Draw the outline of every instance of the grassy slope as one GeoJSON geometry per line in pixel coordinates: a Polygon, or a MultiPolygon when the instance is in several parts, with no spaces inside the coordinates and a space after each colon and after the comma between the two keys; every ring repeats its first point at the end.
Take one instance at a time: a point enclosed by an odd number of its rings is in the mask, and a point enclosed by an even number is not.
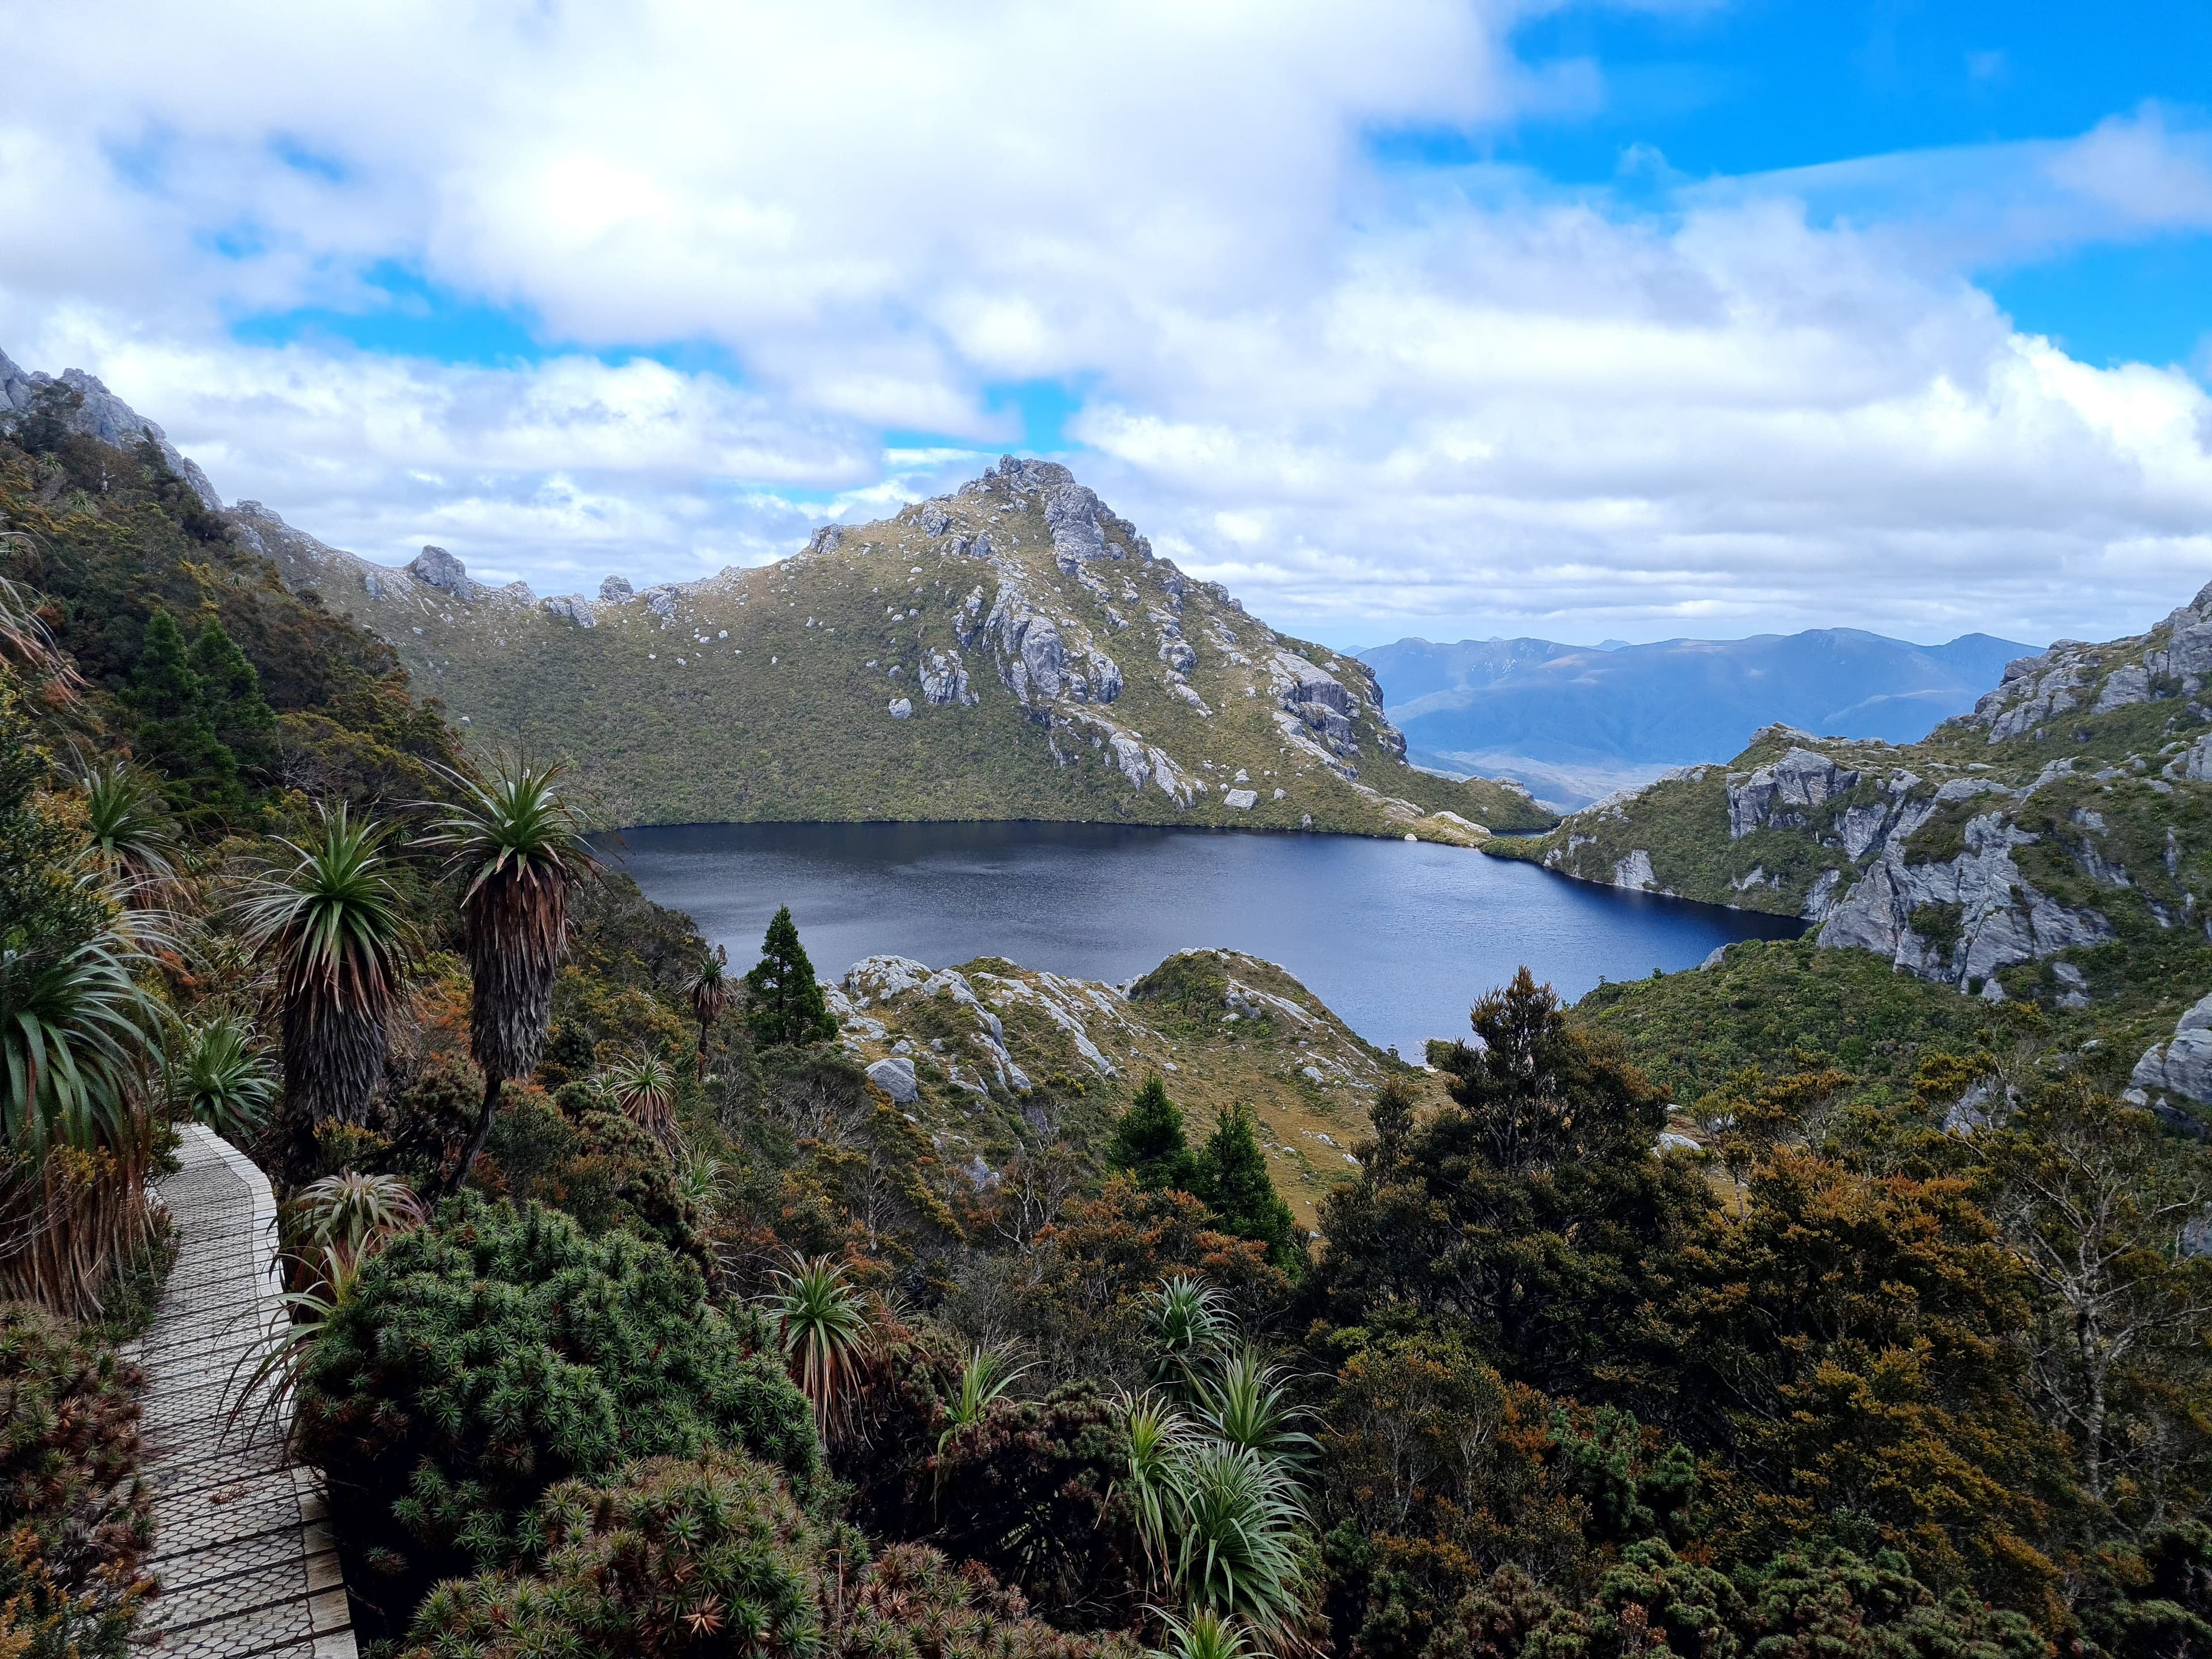
{"type": "Polygon", "coordinates": [[[870,998],[866,963],[847,978],[846,1048],[865,1063],[890,1055],[902,1041],[915,1060],[921,1100],[909,1109],[949,1162],[963,1165],[979,1152],[995,1167],[1045,1128],[1101,1138],[1147,1076],[1158,1073],[1182,1109],[1194,1144],[1210,1133],[1217,1111],[1243,1103],[1254,1108],[1276,1184],[1304,1227],[1313,1227],[1319,1198],[1354,1169],[1346,1151],[1368,1132],[1368,1100],[1392,1072],[1419,1085],[1427,1075],[1365,1044],[1289,974],[1239,952],[1203,951],[1174,956],[1129,989],[1065,979],[988,957],[951,969],[1001,1022],[1007,1053],[1034,1085],[1026,1096],[998,1085],[976,1042],[983,1021],[937,976],[933,984],[870,998]],[[1088,1058],[1054,1012],[1081,1027],[1099,1056],[1088,1058]],[[955,1075],[987,1085],[982,1096],[954,1082],[955,1075]]]}
{"type": "Polygon", "coordinates": [[[1194,582],[1176,605],[1172,564],[1143,557],[1099,564],[1110,603],[1055,568],[1038,498],[1000,495],[950,503],[1010,553],[1026,592],[1090,635],[1121,665],[1125,689],[1107,713],[1210,787],[1184,807],[1154,786],[1135,787],[1081,735],[1048,730],[1000,683],[986,645],[963,652],[977,703],[936,707],[921,701],[915,676],[926,652],[955,647],[955,613],[977,587],[988,613],[1000,579],[988,561],[952,554],[920,527],[916,511],[849,532],[839,546],[679,589],[672,620],[653,616],[642,601],[599,607],[589,629],[496,593],[464,601],[341,555],[318,562],[275,545],[291,580],[392,641],[424,688],[441,696],[477,740],[510,740],[576,757],[613,822],[1021,818],[1192,824],[1255,829],[1328,830],[1460,839],[1438,809],[1498,829],[1534,828],[1552,821],[1517,791],[1483,780],[1463,785],[1422,774],[1386,752],[1377,729],[1381,701],[1355,660],[1279,636],[1194,582]],[[1263,664],[1286,646],[1370,694],[1358,720],[1358,787],[1279,736],[1263,664]],[[1171,693],[1146,611],[1179,610],[1182,635],[1198,656],[1188,682],[1213,712],[1206,715],[1171,693]],[[1221,805],[1241,768],[1261,799],[1242,813],[1221,805]],[[887,705],[901,696],[914,700],[912,719],[893,720],[887,705]],[[889,619],[893,603],[921,616],[889,619]]]}

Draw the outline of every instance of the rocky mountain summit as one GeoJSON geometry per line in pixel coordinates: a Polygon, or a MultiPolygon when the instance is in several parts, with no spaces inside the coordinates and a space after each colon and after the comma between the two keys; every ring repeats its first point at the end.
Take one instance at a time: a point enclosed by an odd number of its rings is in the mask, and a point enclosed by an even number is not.
{"type": "Polygon", "coordinates": [[[159,425],[140,416],[96,378],[79,369],[69,368],[59,376],[24,370],[0,350],[0,431],[15,431],[25,421],[44,418],[58,421],[65,430],[127,450],[151,441],[169,466],[210,509],[223,505],[204,471],[179,451],[159,425]]]}
{"type": "Polygon", "coordinates": [[[2068,641],[2011,663],[1975,708],[1914,744],[1853,741],[1771,726],[1729,765],[1692,767],[1572,815],[1549,835],[1492,846],[1582,880],[1795,916],[1809,924],[1822,947],[1870,951],[1911,974],[1992,1001],[2021,1000],[2079,1023],[2086,1041],[2128,1043],[2145,1054],[2133,1081],[2144,1099],[2212,1097],[2212,711],[2203,695],[2212,671],[2212,585],[2143,635],[2095,645],[2068,641]]]}
{"type": "Polygon", "coordinates": [[[234,508],[239,533],[274,560],[288,581],[383,636],[479,738],[574,756],[617,822],[1016,817],[1332,830],[1466,842],[1550,821],[1519,787],[1481,780],[1462,784],[1409,768],[1371,672],[1358,659],[1274,633],[1219,586],[1190,579],[1060,465],[1012,456],[955,491],[867,526],[827,526],[782,563],[640,589],[612,575],[596,592],[538,598],[520,582],[494,589],[469,578],[463,559],[434,546],[398,571],[327,546],[255,501],[234,508]]]}

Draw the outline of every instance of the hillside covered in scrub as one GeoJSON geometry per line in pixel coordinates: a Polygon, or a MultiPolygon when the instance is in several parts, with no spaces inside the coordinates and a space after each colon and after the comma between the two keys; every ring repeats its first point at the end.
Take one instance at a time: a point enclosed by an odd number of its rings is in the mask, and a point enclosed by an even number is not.
{"type": "Polygon", "coordinates": [[[330,549],[250,501],[234,514],[241,538],[272,556],[289,583],[381,636],[483,745],[510,741],[578,757],[581,775],[616,823],[1023,818],[1390,834],[1461,842],[1551,822],[1519,787],[1479,779],[1461,783],[1410,767],[1371,673],[1358,659],[1274,633],[1218,586],[1190,580],[1060,465],[1012,457],[958,490],[869,526],[829,526],[789,560],[638,592],[611,577],[594,598],[481,586],[451,553],[432,548],[400,572],[330,549]]]}
{"type": "Polygon", "coordinates": [[[1585,880],[1806,919],[1822,948],[1866,951],[1907,973],[1984,998],[2031,1002],[2087,1041],[2106,1041],[2141,1062],[2132,1085],[2143,1098],[2212,1104],[2212,1073],[2196,1061],[2187,1018],[2212,988],[2212,945],[2204,904],[2212,893],[2212,710],[2202,696],[2212,664],[2212,587],[2141,635],[2092,646],[2069,641],[2014,663],[1975,708],[1912,745],[1828,738],[1771,727],[1729,765],[1691,768],[1574,815],[1547,836],[1497,842],[1489,849],[1585,880]]]}
{"type": "MultiPolygon", "coordinates": [[[[289,1401],[292,1454],[322,1474],[354,1626],[395,1659],[2165,1659],[2212,1651],[2212,1157],[2180,1086],[2212,1044],[2212,1020],[2172,1015],[2197,986],[2194,907],[2147,877],[2039,894],[2079,915],[2113,890],[2180,915],[2075,957],[2082,983],[1999,969],[2001,997],[1809,939],[1732,945],[1705,969],[1602,987],[1571,1010],[1524,969],[1408,1066],[1367,1048],[1280,970],[1231,951],[1186,951],[1121,988],[1066,980],[990,957],[944,969],[880,955],[824,984],[786,909],[744,963],[596,863],[568,776],[550,758],[476,758],[388,647],[294,589],[151,440],[118,449],[48,385],[0,446],[0,1654],[49,1659],[230,1650],[220,1595],[161,1631],[164,1535],[214,1497],[147,1490],[133,1337],[193,1211],[150,1202],[179,1122],[219,1130],[276,1185],[286,1298],[251,1368],[201,1395],[209,1413],[289,1401]],[[2113,1037],[2131,1020],[2160,1040],[2139,1061],[2113,1037]]],[[[1808,894],[1834,851],[1790,823],[1789,749],[1729,803],[1808,894]]],[[[2074,778],[2115,842],[2145,760],[2074,778]]],[[[2032,847],[1967,822],[1962,848],[2032,847]]],[[[2043,669],[2017,702],[2051,727],[2043,669]]]]}

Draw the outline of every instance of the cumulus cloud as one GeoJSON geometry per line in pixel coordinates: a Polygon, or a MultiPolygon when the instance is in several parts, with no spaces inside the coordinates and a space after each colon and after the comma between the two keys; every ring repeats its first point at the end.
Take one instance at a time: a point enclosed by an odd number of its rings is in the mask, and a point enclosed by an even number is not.
{"type": "Polygon", "coordinates": [[[229,494],[256,496],[324,538],[394,561],[436,539],[485,574],[557,592],[611,569],[662,578],[772,556],[824,516],[864,517],[972,473],[1011,430],[1000,393],[1012,381],[1081,386],[1071,460],[1165,550],[1237,587],[1261,614],[1346,641],[1408,629],[1639,635],[1848,622],[1928,637],[1975,626],[2040,637],[2140,627],[2212,573],[2212,409],[2178,369],[2089,368],[2012,327],[1969,274],[2061,245],[2212,226],[2212,156],[2204,135],[2155,107],[2121,113],[2072,141],[1889,157],[1691,186],[1638,211],[1498,167],[1407,172],[1372,160],[1375,130],[1486,129],[1601,94],[1589,65],[1537,75],[1513,58],[1510,3],[1027,4],[549,8],[520,0],[283,9],[223,0],[186,10],[129,1],[11,17],[11,100],[0,112],[0,344],[36,367],[86,366],[168,428],[229,494]],[[502,313],[539,348],[489,363],[356,348],[283,319],[393,308],[388,271],[502,313]]]}

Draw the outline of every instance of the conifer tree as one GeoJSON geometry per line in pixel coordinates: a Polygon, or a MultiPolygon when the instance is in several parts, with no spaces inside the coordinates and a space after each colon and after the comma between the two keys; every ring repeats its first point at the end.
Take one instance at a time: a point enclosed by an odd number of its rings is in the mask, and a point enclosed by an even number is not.
{"type": "Polygon", "coordinates": [[[1155,1073],[1143,1085],[1128,1111],[1121,1118],[1106,1155],[1109,1168],[1130,1172],[1140,1188],[1149,1191],[1191,1188],[1193,1162],[1180,1109],[1166,1096],[1162,1080],[1155,1073]]]}
{"type": "Polygon", "coordinates": [[[799,938],[787,906],[781,908],[766,931],[761,961],[744,976],[750,996],[746,1018],[757,1041],[762,1047],[802,1046],[834,1038],[838,1029],[799,938]]]}
{"type": "Polygon", "coordinates": [[[1293,1271],[1304,1260],[1292,1212],[1273,1188],[1249,1107],[1241,1106],[1218,1113],[1215,1131],[1195,1158],[1192,1189],[1215,1213],[1224,1231],[1267,1245],[1271,1261],[1286,1271],[1293,1271]]]}
{"type": "Polygon", "coordinates": [[[276,718],[264,696],[256,669],[216,618],[210,617],[204,625],[191,648],[190,665],[199,683],[200,701],[216,738],[243,764],[264,763],[270,757],[276,718]]]}
{"type": "Polygon", "coordinates": [[[166,793],[179,809],[234,807],[242,802],[236,755],[220,739],[210,714],[204,683],[192,665],[184,636],[171,613],[156,609],[147,624],[127,700],[141,718],[137,739],[142,759],[167,775],[166,793]]]}

